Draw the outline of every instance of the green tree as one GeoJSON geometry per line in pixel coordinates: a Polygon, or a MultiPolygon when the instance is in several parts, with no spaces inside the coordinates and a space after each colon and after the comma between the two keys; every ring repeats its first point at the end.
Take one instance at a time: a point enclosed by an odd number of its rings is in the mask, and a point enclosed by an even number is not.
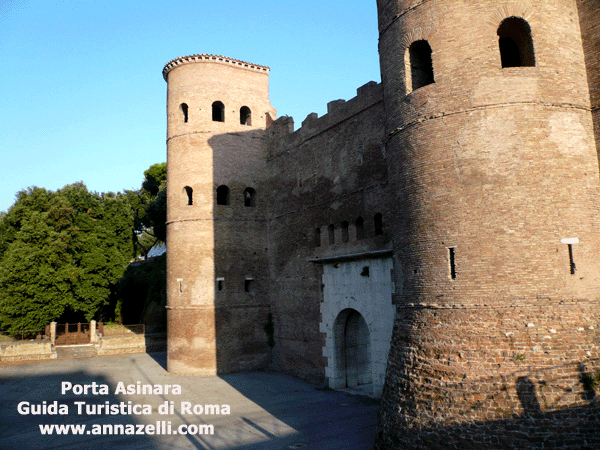
{"type": "Polygon", "coordinates": [[[167,169],[166,163],[158,163],[153,165],[144,172],[144,179],[141,189],[135,192],[128,192],[131,197],[130,201],[134,208],[136,217],[135,221],[134,242],[139,253],[146,259],[149,252],[153,246],[166,241],[166,191],[167,169]]]}
{"type": "Polygon", "coordinates": [[[94,318],[113,317],[116,305],[120,305],[125,316],[132,319],[145,315],[148,308],[165,308],[165,257],[140,271],[131,270],[123,277],[129,264],[138,255],[146,255],[155,244],[166,241],[166,163],[154,164],[144,172],[144,180],[139,190],[120,193],[91,193],[82,182],[68,185],[54,192],[36,186],[19,192],[13,206],[6,212],[0,213],[0,330],[40,329],[52,321],[69,322],[90,320],[94,318]],[[139,295],[131,294],[139,287],[139,295]]]}
{"type": "Polygon", "coordinates": [[[109,300],[113,287],[120,279],[133,255],[131,232],[134,226],[134,215],[128,197],[122,194],[101,194],[89,192],[83,183],[74,183],[54,192],[35,187],[18,193],[16,202],[1,219],[0,228],[0,328],[13,330],[22,329],[39,329],[54,320],[63,321],[91,320],[109,300]]]}
{"type": "Polygon", "coordinates": [[[166,325],[166,254],[148,260],[130,264],[123,277],[119,282],[117,288],[117,310],[123,323],[132,323],[145,322],[151,329],[164,329],[166,325]]]}

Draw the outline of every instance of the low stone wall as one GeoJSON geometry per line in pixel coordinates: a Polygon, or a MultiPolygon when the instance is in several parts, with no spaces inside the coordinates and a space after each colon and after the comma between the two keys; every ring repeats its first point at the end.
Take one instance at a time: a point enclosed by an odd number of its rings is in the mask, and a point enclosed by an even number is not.
{"type": "Polygon", "coordinates": [[[98,355],[101,356],[135,353],[144,353],[146,350],[145,338],[144,334],[126,334],[128,335],[107,336],[103,336],[96,345],[98,355]]]}
{"type": "Polygon", "coordinates": [[[34,340],[32,341],[22,341],[0,344],[0,362],[31,361],[38,360],[53,359],[57,358],[57,354],[53,349],[50,340],[34,340]]]}
{"type": "MultiPolygon", "coordinates": [[[[164,351],[166,347],[166,337],[164,333],[141,334],[132,333],[112,336],[101,336],[94,345],[98,356],[117,355],[122,354],[143,353],[147,351],[164,351]]],[[[56,350],[52,345],[50,340],[31,340],[29,341],[18,341],[0,344],[0,363],[34,361],[40,360],[57,359],[57,354],[56,350]]]]}

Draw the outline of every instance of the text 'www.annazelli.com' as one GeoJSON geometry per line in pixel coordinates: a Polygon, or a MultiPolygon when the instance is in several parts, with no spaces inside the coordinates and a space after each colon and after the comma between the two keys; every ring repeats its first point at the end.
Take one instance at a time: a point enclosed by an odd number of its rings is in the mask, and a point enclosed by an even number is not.
{"type": "Polygon", "coordinates": [[[41,435],[148,435],[214,435],[214,426],[210,424],[182,424],[173,429],[170,421],[157,421],[156,424],[94,424],[89,427],[85,424],[39,424],[41,435]]]}

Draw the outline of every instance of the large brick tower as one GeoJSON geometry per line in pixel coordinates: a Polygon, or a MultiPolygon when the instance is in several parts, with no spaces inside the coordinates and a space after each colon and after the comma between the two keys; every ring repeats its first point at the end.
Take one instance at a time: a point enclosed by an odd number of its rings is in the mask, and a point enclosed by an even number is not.
{"type": "Polygon", "coordinates": [[[378,0],[381,68],[386,118],[388,170],[395,203],[393,235],[397,279],[394,299],[397,309],[376,448],[568,448],[598,438],[589,422],[598,411],[588,377],[600,368],[600,292],[599,173],[586,64],[597,64],[598,28],[589,23],[591,12],[598,18],[598,2],[578,2],[590,11],[579,18],[577,0],[466,1],[446,0],[378,0]],[[596,41],[582,43],[581,27],[596,41]]]}
{"type": "Polygon", "coordinates": [[[208,375],[244,369],[260,369],[268,360],[267,338],[263,329],[269,314],[265,276],[267,272],[266,251],[264,241],[266,192],[262,184],[266,178],[264,130],[275,114],[268,95],[269,68],[223,57],[204,54],[178,58],[165,65],[163,75],[168,84],[167,109],[168,216],[167,223],[168,369],[172,373],[208,375]]]}

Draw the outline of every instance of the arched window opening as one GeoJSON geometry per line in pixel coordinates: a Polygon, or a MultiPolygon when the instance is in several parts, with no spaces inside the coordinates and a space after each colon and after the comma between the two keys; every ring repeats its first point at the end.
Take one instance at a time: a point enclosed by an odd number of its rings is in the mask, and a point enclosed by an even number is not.
{"type": "Polygon", "coordinates": [[[251,111],[249,107],[245,106],[243,106],[240,110],[240,124],[243,125],[251,126],[251,111]]]}
{"type": "Polygon", "coordinates": [[[321,245],[321,230],[320,228],[316,228],[315,231],[314,240],[315,238],[315,245],[316,247],[320,247],[321,245]]]}
{"type": "Polygon", "coordinates": [[[188,122],[188,106],[186,103],[182,103],[180,106],[180,107],[183,117],[184,124],[188,122]]]}
{"type": "Polygon", "coordinates": [[[255,207],[256,205],[256,191],[252,188],[246,188],[244,192],[244,206],[247,207],[255,207]]]}
{"type": "Polygon", "coordinates": [[[328,232],[329,244],[331,245],[335,244],[335,226],[332,224],[331,223],[328,227],[328,232]]]}
{"type": "Polygon", "coordinates": [[[191,187],[187,186],[186,185],[184,189],[187,196],[187,205],[193,205],[193,190],[191,187]]]}
{"type": "Polygon", "coordinates": [[[407,75],[410,74],[410,83],[406,84],[410,86],[410,92],[435,82],[432,60],[432,50],[428,42],[424,40],[420,40],[412,43],[408,50],[408,59],[409,66],[406,71],[407,75]]]}
{"type": "Polygon", "coordinates": [[[377,235],[381,235],[383,234],[383,230],[382,215],[381,213],[376,213],[374,217],[374,234],[377,235]]]}
{"type": "Polygon", "coordinates": [[[499,39],[499,46],[501,58],[501,63],[503,68],[512,67],[531,67],[535,66],[535,55],[531,29],[527,21],[521,18],[515,17],[511,17],[504,20],[499,27],[497,32],[499,39]]]}
{"type": "Polygon", "coordinates": [[[356,239],[359,240],[364,239],[365,237],[364,223],[364,219],[362,217],[358,217],[355,222],[356,230],[356,239]]]}
{"type": "Polygon", "coordinates": [[[222,185],[218,187],[216,192],[217,196],[217,205],[229,205],[230,203],[230,192],[229,188],[225,185],[222,185]]]}
{"type": "Polygon", "coordinates": [[[342,242],[345,243],[349,242],[349,224],[347,221],[343,221],[341,225],[342,238],[342,242]]]}
{"type": "Polygon", "coordinates": [[[212,105],[212,120],[215,121],[220,122],[224,122],[225,120],[225,107],[223,103],[219,101],[215,101],[212,105]]]}

